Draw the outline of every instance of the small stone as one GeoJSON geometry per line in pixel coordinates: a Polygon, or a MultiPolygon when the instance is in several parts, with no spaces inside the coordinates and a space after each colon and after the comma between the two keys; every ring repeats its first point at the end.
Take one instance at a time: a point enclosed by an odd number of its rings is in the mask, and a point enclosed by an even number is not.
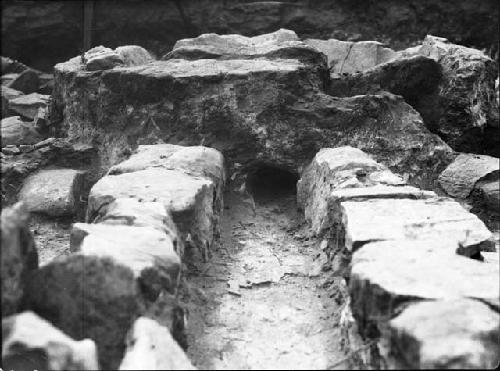
{"type": "Polygon", "coordinates": [[[56,370],[60,371],[69,370],[98,370],[97,351],[94,341],[87,339],[76,341],[71,338],[32,312],[28,311],[2,319],[2,359],[3,367],[8,370],[56,370]]]}
{"type": "Polygon", "coordinates": [[[116,66],[123,65],[123,60],[121,56],[116,52],[112,49],[101,46],[97,46],[87,51],[84,56],[85,60],[86,69],[89,71],[103,70],[110,69],[116,66]]]}
{"type": "Polygon", "coordinates": [[[167,328],[160,325],[155,321],[151,319],[143,317],[139,317],[135,322],[127,335],[126,342],[127,348],[123,359],[118,370],[136,370],[140,369],[159,370],[194,370],[196,369],[191,363],[186,355],[174,339],[167,328]]]}
{"type": "Polygon", "coordinates": [[[137,66],[145,64],[150,62],[154,60],[150,53],[145,49],[139,46],[135,45],[127,45],[125,46],[121,46],[115,49],[115,52],[121,57],[123,61],[126,66],[137,66]]]}

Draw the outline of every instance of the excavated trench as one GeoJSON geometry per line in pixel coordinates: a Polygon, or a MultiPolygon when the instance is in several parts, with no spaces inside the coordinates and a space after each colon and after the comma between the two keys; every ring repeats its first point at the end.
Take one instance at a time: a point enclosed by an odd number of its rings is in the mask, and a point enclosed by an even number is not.
{"type": "Polygon", "coordinates": [[[302,214],[297,210],[296,197],[297,175],[268,166],[262,166],[249,173],[246,184],[248,192],[252,194],[254,203],[248,193],[235,191],[230,183],[225,196],[220,239],[213,249],[211,259],[206,263],[199,263],[186,275],[188,311],[187,340],[190,359],[199,369],[324,369],[351,366],[338,360],[345,359],[339,326],[340,313],[345,303],[346,293],[338,279],[332,278],[330,272],[322,271],[327,259],[320,247],[320,241],[310,237],[302,214]]]}

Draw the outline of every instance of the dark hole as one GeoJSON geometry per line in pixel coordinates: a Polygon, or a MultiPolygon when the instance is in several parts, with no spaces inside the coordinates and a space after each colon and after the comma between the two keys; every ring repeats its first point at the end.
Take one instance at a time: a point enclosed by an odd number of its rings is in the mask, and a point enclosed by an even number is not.
{"type": "Polygon", "coordinates": [[[296,195],[296,185],[299,178],[298,174],[275,167],[264,165],[249,173],[247,180],[247,188],[256,201],[265,201],[265,199],[288,196],[296,195]]]}

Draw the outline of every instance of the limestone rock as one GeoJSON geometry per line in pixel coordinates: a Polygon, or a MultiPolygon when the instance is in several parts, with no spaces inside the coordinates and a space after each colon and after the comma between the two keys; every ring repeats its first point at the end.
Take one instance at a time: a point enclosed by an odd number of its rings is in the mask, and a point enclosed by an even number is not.
{"type": "Polygon", "coordinates": [[[422,302],[411,305],[395,318],[389,322],[391,350],[393,361],[391,368],[398,369],[492,369],[497,367],[500,359],[498,345],[500,322],[499,315],[484,304],[478,301],[467,299],[457,299],[455,300],[442,300],[422,302]]]}
{"type": "Polygon", "coordinates": [[[345,238],[347,250],[355,250],[372,241],[407,239],[413,240],[434,238],[438,241],[449,242],[455,252],[467,256],[474,256],[482,250],[491,250],[493,244],[491,240],[491,233],[477,216],[468,212],[458,203],[450,199],[433,197],[425,199],[398,198],[375,198],[361,199],[353,199],[341,202],[333,196],[329,201],[330,218],[340,240],[345,238]]]}
{"type": "Polygon", "coordinates": [[[204,252],[213,243],[214,223],[213,209],[214,185],[210,179],[191,176],[179,170],[169,170],[158,168],[151,168],[144,170],[116,175],[110,175],[101,179],[92,187],[88,201],[87,220],[92,221],[97,214],[99,209],[119,198],[134,198],[141,202],[161,202],[172,217],[184,239],[190,235],[194,245],[204,252]]]}
{"type": "Polygon", "coordinates": [[[194,370],[195,368],[191,363],[186,355],[174,339],[167,328],[160,325],[154,320],[144,317],[140,317],[134,323],[127,336],[127,349],[124,357],[120,365],[120,370],[135,370],[139,369],[162,370],[194,370]]]}
{"type": "Polygon", "coordinates": [[[165,206],[160,202],[140,202],[134,198],[119,198],[104,206],[98,210],[98,214],[93,222],[110,225],[126,225],[140,227],[151,227],[159,230],[167,234],[172,241],[176,253],[182,259],[184,252],[184,245],[178,230],[169,213],[167,213],[165,206]]]}
{"type": "Polygon", "coordinates": [[[442,108],[442,114],[435,126],[438,133],[456,150],[466,152],[476,152],[480,150],[498,157],[500,152],[498,152],[499,116],[498,107],[495,97],[495,80],[498,76],[498,68],[495,62],[479,50],[450,43],[447,39],[427,35],[420,49],[420,53],[437,61],[442,67],[443,77],[439,86],[439,104],[442,108]]]}
{"type": "Polygon", "coordinates": [[[440,175],[438,179],[440,185],[451,197],[465,198],[469,196],[475,185],[479,180],[489,175],[498,175],[500,166],[499,159],[490,156],[471,154],[460,154],[440,175]]]}
{"type": "Polygon", "coordinates": [[[33,127],[32,123],[26,123],[21,120],[20,116],[10,116],[12,117],[5,118],[1,120],[1,140],[2,146],[12,145],[29,144],[34,144],[42,140],[43,138],[33,127]]]}
{"type": "Polygon", "coordinates": [[[21,73],[6,86],[16,90],[21,91],[26,94],[34,93],[38,90],[39,84],[39,77],[37,73],[31,69],[27,69],[21,73]]]}
{"type": "Polygon", "coordinates": [[[99,361],[101,369],[117,369],[125,349],[125,339],[127,331],[143,310],[141,295],[132,271],[128,268],[116,262],[112,258],[74,254],[53,260],[47,265],[42,267],[32,275],[24,297],[24,308],[33,311],[41,317],[46,319],[69,336],[76,339],[91,338],[97,345],[99,361]]]}
{"type": "Polygon", "coordinates": [[[9,109],[14,112],[32,121],[36,116],[39,108],[47,106],[49,99],[49,95],[43,95],[36,93],[26,95],[22,96],[9,100],[9,109]]]}
{"type": "Polygon", "coordinates": [[[1,271],[2,293],[2,317],[17,312],[25,287],[27,276],[30,272],[38,268],[38,255],[31,232],[28,225],[29,214],[22,203],[18,203],[10,208],[3,208],[1,215],[1,271]]]}
{"type": "Polygon", "coordinates": [[[324,148],[317,153],[310,165],[306,168],[297,184],[297,198],[299,206],[304,210],[306,219],[310,221],[312,229],[315,233],[319,233],[325,226],[329,227],[327,218],[328,214],[327,201],[332,190],[337,188],[366,187],[378,184],[395,185],[401,185],[406,184],[402,178],[394,174],[385,166],[378,163],[368,155],[359,149],[348,146],[334,148],[324,148]]]}
{"type": "Polygon", "coordinates": [[[26,179],[22,188],[19,194],[19,199],[25,202],[26,206],[30,211],[54,216],[73,215],[77,214],[82,206],[80,197],[85,194],[86,183],[84,171],[69,169],[53,169],[51,170],[42,170],[31,175],[26,179]]]}
{"type": "Polygon", "coordinates": [[[402,304],[415,300],[472,298],[481,300],[498,307],[500,301],[499,294],[499,265],[488,264],[453,253],[453,247],[457,243],[436,239],[419,241],[403,240],[376,242],[365,245],[353,253],[350,286],[353,313],[361,327],[360,332],[367,334],[374,323],[387,321],[400,310],[402,304]]]}
{"type": "Polygon", "coordinates": [[[104,70],[112,68],[116,66],[123,65],[123,60],[122,56],[115,51],[109,48],[102,46],[98,46],[88,50],[84,55],[85,64],[85,68],[89,71],[104,70]]]}
{"type": "Polygon", "coordinates": [[[136,66],[145,64],[150,62],[154,60],[154,59],[147,50],[139,46],[135,45],[127,45],[121,46],[116,48],[115,51],[121,58],[126,66],[136,66]]]}
{"type": "Polygon", "coordinates": [[[9,370],[45,369],[62,371],[67,370],[98,370],[97,351],[94,341],[87,339],[79,341],[74,340],[32,312],[28,311],[2,320],[2,359],[3,367],[9,370]]]}
{"type": "Polygon", "coordinates": [[[312,46],[320,51],[328,57],[328,65],[332,76],[334,77],[345,73],[350,74],[367,70],[380,64],[388,61],[396,57],[397,53],[391,49],[386,47],[381,43],[374,41],[362,41],[358,42],[342,41],[334,39],[325,40],[313,39],[306,39],[305,43],[312,46]]]}
{"type": "Polygon", "coordinates": [[[174,248],[173,242],[166,234],[151,227],[139,227],[118,225],[96,224],[75,223],[72,230],[70,250],[88,256],[110,256],[119,263],[131,269],[134,273],[145,296],[153,302],[163,289],[174,293],[178,285],[181,261],[174,248]]]}
{"type": "Polygon", "coordinates": [[[451,149],[435,135],[429,133],[418,114],[399,97],[387,94],[343,98],[331,97],[323,92],[328,80],[320,70],[324,70],[324,63],[304,63],[295,59],[271,59],[264,57],[253,59],[205,59],[190,61],[174,59],[153,62],[142,66],[110,69],[101,73],[98,83],[72,61],[56,65],[56,90],[54,107],[64,113],[63,126],[69,137],[87,141],[99,138],[103,167],[114,165],[123,159],[123,150],[132,147],[134,143],[153,143],[159,140],[173,144],[196,145],[203,143],[222,152],[227,160],[251,166],[253,162],[264,162],[298,173],[320,148],[350,145],[374,154],[376,159],[389,166],[418,179],[431,174],[448,164],[451,149]],[[103,105],[83,105],[79,102],[100,97],[103,105]]]}

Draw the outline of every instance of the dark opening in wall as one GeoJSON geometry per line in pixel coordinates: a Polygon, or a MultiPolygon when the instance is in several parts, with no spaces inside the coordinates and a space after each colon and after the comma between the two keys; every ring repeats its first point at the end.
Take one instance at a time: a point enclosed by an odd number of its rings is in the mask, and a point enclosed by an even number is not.
{"type": "Polygon", "coordinates": [[[296,186],[299,179],[299,174],[271,166],[265,165],[261,165],[254,170],[249,172],[246,183],[247,189],[252,195],[256,202],[265,201],[270,198],[282,197],[296,195],[296,186]]]}

